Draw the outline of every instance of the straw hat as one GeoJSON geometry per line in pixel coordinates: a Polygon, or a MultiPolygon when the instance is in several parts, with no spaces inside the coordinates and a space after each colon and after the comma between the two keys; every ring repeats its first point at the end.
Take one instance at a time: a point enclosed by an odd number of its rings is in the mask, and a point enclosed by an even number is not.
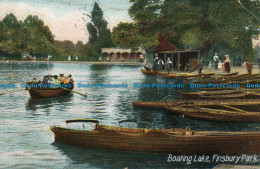
{"type": "Polygon", "coordinates": [[[228,57],[230,55],[226,54],[225,53],[225,57],[228,57]]]}

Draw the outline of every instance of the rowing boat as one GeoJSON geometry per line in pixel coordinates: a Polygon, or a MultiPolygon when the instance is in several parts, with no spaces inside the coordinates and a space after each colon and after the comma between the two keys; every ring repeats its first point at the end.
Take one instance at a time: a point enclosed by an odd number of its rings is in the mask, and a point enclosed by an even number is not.
{"type": "Polygon", "coordinates": [[[145,75],[157,75],[161,72],[157,71],[151,71],[153,70],[149,71],[145,70],[146,69],[141,69],[141,72],[145,75]]]}
{"type": "Polygon", "coordinates": [[[260,94],[259,92],[255,92],[251,91],[252,92],[244,91],[240,91],[232,90],[230,91],[216,91],[212,92],[208,91],[188,92],[186,92],[178,91],[179,95],[179,99],[243,99],[256,98],[260,98],[260,94]]]}
{"type": "Polygon", "coordinates": [[[198,77],[203,77],[201,78],[206,77],[210,77],[214,75],[216,73],[206,73],[202,74],[176,74],[162,75],[162,77],[170,79],[175,78],[186,79],[198,77]]]}
{"type": "Polygon", "coordinates": [[[238,75],[239,72],[232,72],[234,73],[230,73],[216,74],[214,77],[218,76],[221,77],[231,76],[229,77],[236,75],[238,75]]]}
{"type": "Polygon", "coordinates": [[[247,106],[260,105],[260,100],[258,99],[235,99],[227,100],[219,99],[216,99],[212,100],[188,100],[170,101],[155,101],[147,102],[135,101],[131,104],[135,107],[150,108],[156,108],[163,109],[167,107],[168,106],[176,106],[184,104],[187,104],[201,106],[209,106],[218,107],[218,105],[241,106],[247,106]]]}
{"type": "Polygon", "coordinates": [[[244,83],[255,80],[256,81],[260,79],[260,75],[258,74],[248,75],[250,74],[241,74],[243,75],[226,76],[213,76],[209,78],[200,79],[196,79],[190,80],[186,83],[203,84],[210,84],[208,83],[215,84],[221,84],[238,83],[244,83]]]}
{"type": "Polygon", "coordinates": [[[219,109],[200,107],[200,106],[180,105],[181,106],[176,106],[168,108],[166,108],[166,111],[174,114],[186,116],[186,117],[199,119],[215,121],[230,122],[260,122],[260,112],[251,112],[239,109],[231,106],[223,105],[218,105],[218,107],[224,106],[221,108],[223,109],[217,108],[219,109]]]}
{"type": "Polygon", "coordinates": [[[46,89],[48,88],[45,88],[41,89],[28,89],[28,90],[30,94],[31,98],[46,98],[57,97],[65,95],[71,91],[68,91],[73,89],[69,88],[71,89],[67,88],[70,90],[66,90],[62,88],[52,88],[46,89]]]}
{"type": "Polygon", "coordinates": [[[95,148],[110,149],[128,151],[162,153],[187,154],[219,154],[223,155],[228,154],[252,154],[260,152],[260,132],[238,132],[216,131],[200,131],[192,130],[188,127],[184,129],[173,128],[169,129],[134,129],[100,125],[97,120],[82,119],[74,120],[73,121],[67,120],[66,123],[88,122],[92,122],[96,123],[94,130],[78,129],[74,129],[56,126],[51,126],[51,130],[54,134],[55,142],[59,142],[67,144],[89,148],[95,148]]]}
{"type": "Polygon", "coordinates": [[[32,98],[46,98],[57,97],[65,95],[71,92],[72,91],[74,87],[74,83],[73,79],[69,78],[68,77],[68,81],[64,82],[60,82],[60,84],[54,85],[56,84],[48,83],[36,82],[34,81],[28,82],[25,84],[26,90],[28,90],[31,97],[32,98]]]}

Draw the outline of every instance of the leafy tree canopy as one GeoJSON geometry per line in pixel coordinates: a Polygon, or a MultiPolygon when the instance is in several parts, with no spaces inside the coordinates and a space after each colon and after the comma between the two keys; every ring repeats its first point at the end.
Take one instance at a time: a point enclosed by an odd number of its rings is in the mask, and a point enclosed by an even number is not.
{"type": "MultiPolygon", "coordinates": [[[[238,57],[243,57],[246,55],[253,55],[252,43],[251,36],[259,33],[257,29],[260,20],[252,15],[260,17],[259,4],[258,0],[240,0],[241,4],[236,0],[221,0],[217,1],[213,0],[162,0],[129,0],[133,4],[129,9],[129,14],[134,21],[135,27],[138,31],[137,35],[141,37],[135,39],[146,39],[146,44],[153,43],[156,36],[159,33],[163,34],[168,40],[179,48],[200,49],[205,55],[210,51],[224,51],[231,55],[238,57]]],[[[124,41],[121,34],[115,33],[113,31],[113,38],[117,45],[123,46],[124,41]],[[121,38],[121,42],[117,40],[121,38]]],[[[143,44],[143,40],[139,41],[133,41],[137,46],[143,44]]],[[[118,32],[117,29],[122,26],[119,24],[114,30],[118,32]]],[[[128,47],[134,46],[131,42],[128,47]]],[[[149,50],[154,49],[144,45],[142,45],[148,47],[149,50]]],[[[131,34],[130,31],[128,36],[131,34]]],[[[127,33],[126,30],[123,31],[127,33]]]]}

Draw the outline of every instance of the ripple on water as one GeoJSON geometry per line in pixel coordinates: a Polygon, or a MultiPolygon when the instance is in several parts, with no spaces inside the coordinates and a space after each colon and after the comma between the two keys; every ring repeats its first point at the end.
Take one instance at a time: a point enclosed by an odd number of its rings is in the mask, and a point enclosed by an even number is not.
{"type": "MultiPolygon", "coordinates": [[[[22,91],[6,95],[1,95],[0,100],[0,161],[1,167],[8,168],[106,168],[123,168],[127,167],[132,168],[180,168],[187,167],[187,165],[176,165],[166,163],[167,155],[163,154],[151,154],[133,153],[104,150],[78,148],[73,146],[59,145],[53,143],[54,139],[53,134],[49,129],[50,125],[59,124],[66,127],[64,120],[86,118],[98,119],[103,124],[117,126],[145,128],[144,127],[154,128],[156,126],[160,128],[169,128],[174,127],[183,128],[190,125],[192,129],[208,130],[259,131],[260,123],[221,123],[190,119],[178,116],[174,116],[161,110],[133,108],[131,102],[135,100],[148,101],[162,100],[166,96],[171,95],[175,98],[178,97],[176,89],[150,88],[134,88],[132,83],[156,83],[160,84],[167,83],[180,83],[176,81],[167,79],[156,76],[144,76],[140,71],[140,66],[110,65],[95,65],[80,63],[74,63],[70,64],[64,63],[22,63],[6,64],[0,63],[1,83],[15,82],[20,88],[19,83],[29,81],[34,76],[40,80],[45,74],[72,74],[75,83],[92,84],[100,83],[105,84],[109,83],[114,84],[127,84],[128,88],[78,88],[76,85],[74,90],[84,93],[89,93],[87,98],[74,93],[59,98],[43,99],[31,99],[27,91],[22,91]],[[134,120],[131,122],[118,123],[122,120],[134,120]]],[[[7,91],[7,88],[0,91],[7,91]]]]}

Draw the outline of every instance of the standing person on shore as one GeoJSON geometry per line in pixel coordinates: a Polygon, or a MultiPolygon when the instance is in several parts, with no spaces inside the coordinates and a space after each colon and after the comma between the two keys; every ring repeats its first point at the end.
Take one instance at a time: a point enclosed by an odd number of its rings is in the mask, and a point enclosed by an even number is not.
{"type": "Polygon", "coordinates": [[[212,65],[211,61],[209,61],[208,68],[210,71],[212,69],[212,65]]]}
{"type": "Polygon", "coordinates": [[[218,69],[219,56],[217,56],[217,52],[215,52],[215,54],[213,58],[214,64],[214,71],[217,71],[218,69]]]}
{"type": "Polygon", "coordinates": [[[252,64],[248,56],[246,56],[246,68],[248,72],[248,74],[252,74],[252,64]]]}
{"type": "Polygon", "coordinates": [[[156,56],[153,62],[152,70],[155,71],[159,70],[158,69],[158,65],[157,67],[158,63],[158,57],[156,56]]]}
{"type": "Polygon", "coordinates": [[[172,63],[169,57],[167,59],[167,66],[168,76],[170,72],[171,71],[171,67],[172,63]]]}
{"type": "Polygon", "coordinates": [[[198,69],[199,67],[198,72],[199,70],[198,74],[201,74],[202,73],[203,65],[203,61],[201,59],[198,63],[198,69]]]}
{"type": "Polygon", "coordinates": [[[158,68],[160,72],[162,70],[164,65],[164,61],[160,58],[158,62],[158,68]]]}
{"type": "Polygon", "coordinates": [[[230,73],[230,69],[231,71],[230,66],[230,60],[228,55],[227,54],[225,55],[226,59],[224,63],[225,72],[228,73],[230,73]]]}

